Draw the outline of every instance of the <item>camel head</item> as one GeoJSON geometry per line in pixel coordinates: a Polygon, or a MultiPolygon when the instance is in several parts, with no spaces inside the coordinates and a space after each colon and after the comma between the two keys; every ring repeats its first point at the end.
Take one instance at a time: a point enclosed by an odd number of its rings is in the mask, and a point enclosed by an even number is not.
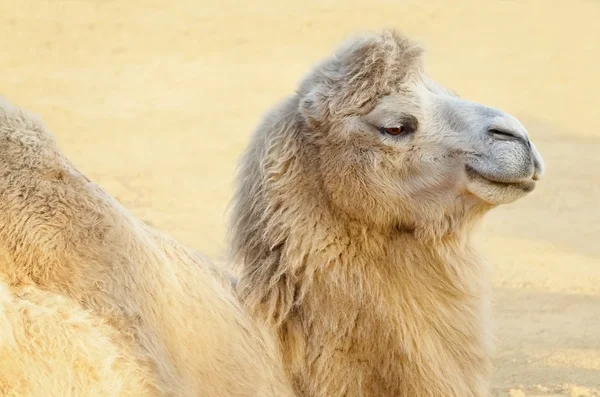
{"type": "Polygon", "coordinates": [[[422,65],[422,49],[393,30],[352,39],[305,76],[296,93],[270,111],[256,130],[240,164],[231,219],[232,261],[243,265],[236,290],[245,307],[279,331],[284,361],[300,390],[307,395],[332,395],[343,389],[349,395],[485,395],[488,358],[485,267],[470,248],[468,233],[477,218],[493,207],[515,201],[531,192],[543,172],[542,160],[521,123],[503,111],[462,99],[427,76],[422,65]],[[447,340],[460,341],[450,349],[447,340]]]}
{"type": "Polygon", "coordinates": [[[304,146],[310,157],[311,179],[319,182],[328,203],[336,212],[357,220],[384,226],[393,225],[414,229],[443,223],[447,226],[471,214],[480,214],[495,206],[515,201],[533,190],[544,169],[542,158],[529,138],[526,128],[513,116],[503,111],[464,99],[432,80],[425,72],[422,65],[422,49],[393,30],[352,39],[318,66],[303,80],[298,91],[298,114],[305,126],[303,134],[304,146]]]}

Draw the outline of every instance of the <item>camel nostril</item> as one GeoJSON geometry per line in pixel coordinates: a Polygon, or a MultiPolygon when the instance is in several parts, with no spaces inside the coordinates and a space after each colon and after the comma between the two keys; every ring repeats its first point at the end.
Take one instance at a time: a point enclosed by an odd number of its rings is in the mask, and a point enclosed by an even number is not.
{"type": "Polygon", "coordinates": [[[513,140],[517,139],[522,140],[523,138],[516,132],[511,131],[511,130],[495,128],[492,128],[488,130],[488,134],[494,138],[494,139],[503,140],[513,140]]]}

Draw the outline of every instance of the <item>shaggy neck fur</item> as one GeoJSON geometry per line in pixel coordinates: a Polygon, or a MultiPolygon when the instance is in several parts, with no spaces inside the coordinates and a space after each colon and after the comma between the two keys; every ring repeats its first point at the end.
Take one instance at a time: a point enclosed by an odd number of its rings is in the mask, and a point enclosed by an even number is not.
{"type": "Polygon", "coordinates": [[[305,396],[484,396],[487,388],[489,339],[480,331],[487,320],[486,301],[486,270],[468,246],[468,233],[474,220],[469,209],[459,205],[422,224],[383,226],[359,221],[335,208],[321,192],[319,175],[314,172],[317,144],[308,140],[304,121],[295,112],[298,100],[293,97],[263,123],[242,163],[235,200],[232,226],[234,255],[244,266],[238,287],[242,300],[256,316],[268,322],[278,333],[287,366],[299,394],[305,396]]]}

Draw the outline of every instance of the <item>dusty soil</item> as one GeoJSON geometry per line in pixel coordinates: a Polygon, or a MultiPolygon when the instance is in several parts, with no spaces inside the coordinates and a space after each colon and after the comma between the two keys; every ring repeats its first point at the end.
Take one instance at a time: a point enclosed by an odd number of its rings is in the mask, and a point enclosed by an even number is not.
{"type": "Polygon", "coordinates": [[[238,157],[262,112],[292,90],[307,69],[353,31],[396,26],[425,44],[430,74],[465,97],[510,111],[525,123],[547,163],[547,175],[533,194],[518,203],[495,210],[482,225],[477,238],[495,267],[495,313],[499,346],[495,356],[494,396],[600,396],[600,156],[600,78],[597,71],[600,58],[600,2],[591,0],[449,1],[351,0],[255,1],[115,0],[1,0],[0,5],[0,95],[43,116],[67,153],[88,175],[108,189],[141,218],[217,259],[224,253],[225,208],[230,196],[233,172],[238,157]]]}

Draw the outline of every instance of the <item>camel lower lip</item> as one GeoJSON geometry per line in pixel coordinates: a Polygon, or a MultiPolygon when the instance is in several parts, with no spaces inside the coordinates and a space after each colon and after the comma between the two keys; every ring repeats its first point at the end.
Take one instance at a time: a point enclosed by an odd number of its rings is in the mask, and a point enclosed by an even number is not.
{"type": "Polygon", "coordinates": [[[525,192],[530,192],[534,190],[535,186],[535,180],[528,181],[508,182],[499,181],[488,177],[479,172],[473,168],[467,165],[466,168],[467,175],[471,178],[483,181],[486,183],[503,188],[516,188],[521,190],[525,192]]]}

